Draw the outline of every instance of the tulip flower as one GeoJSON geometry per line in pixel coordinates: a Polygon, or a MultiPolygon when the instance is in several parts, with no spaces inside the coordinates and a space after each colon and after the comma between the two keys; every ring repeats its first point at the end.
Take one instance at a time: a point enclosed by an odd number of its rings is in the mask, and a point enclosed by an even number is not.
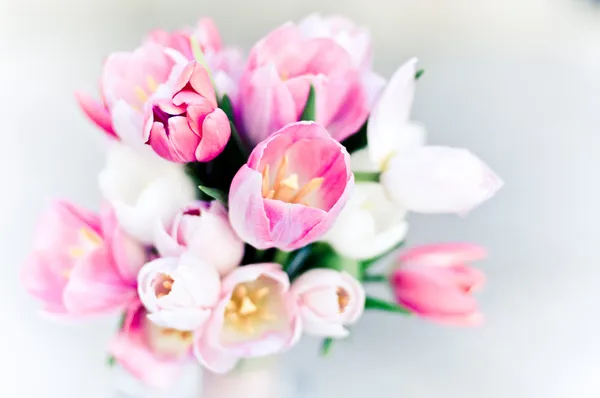
{"type": "Polygon", "coordinates": [[[170,388],[179,376],[185,364],[191,359],[193,336],[192,332],[160,327],[147,319],[146,312],[141,304],[137,303],[130,306],[126,314],[124,323],[121,329],[109,344],[109,352],[122,367],[135,377],[149,385],[163,390],[170,388]]]}
{"type": "Polygon", "coordinates": [[[137,299],[136,288],[136,274],[146,259],[145,249],[127,235],[118,227],[112,209],[106,208],[100,216],[64,201],[59,201],[52,204],[41,217],[37,229],[32,252],[28,258],[22,271],[22,278],[27,291],[45,304],[45,312],[57,315],[78,318],[115,312],[125,307],[137,299]]]}
{"type": "Polygon", "coordinates": [[[366,91],[368,99],[369,109],[373,106],[376,99],[385,85],[385,79],[372,70],[373,56],[371,36],[368,29],[355,25],[354,22],[347,18],[339,15],[324,17],[316,13],[308,16],[301,21],[298,25],[304,36],[308,38],[327,38],[332,39],[346,50],[351,57],[353,65],[358,68],[361,74],[361,80],[366,91]]]}
{"type": "Polygon", "coordinates": [[[87,94],[77,93],[77,98],[81,107],[88,117],[111,136],[115,137],[130,145],[140,147],[143,143],[143,114],[149,99],[162,90],[176,64],[165,52],[163,47],[153,42],[148,42],[132,52],[119,52],[111,54],[105,62],[100,83],[100,88],[102,103],[98,102],[87,94]]]}
{"type": "Polygon", "coordinates": [[[371,160],[382,173],[380,180],[391,199],[409,211],[424,213],[465,213],[493,196],[502,185],[502,181],[478,158],[466,150],[439,146],[424,146],[425,132],[422,126],[409,120],[415,91],[416,59],[412,59],[402,66],[394,75],[382,94],[371,115],[367,129],[368,149],[371,160]]]}
{"type": "Polygon", "coordinates": [[[159,253],[165,257],[178,256],[187,250],[206,263],[215,267],[220,274],[224,275],[240,265],[244,252],[244,243],[236,234],[229,223],[228,212],[222,204],[216,201],[208,202],[196,201],[181,209],[169,223],[159,223],[156,228],[154,243],[159,253]]]}
{"type": "Polygon", "coordinates": [[[478,309],[477,301],[471,294],[483,286],[486,276],[480,271],[470,267],[468,263],[485,258],[485,250],[479,246],[468,244],[439,244],[419,247],[409,250],[400,257],[397,267],[393,272],[390,278],[390,282],[394,290],[397,302],[421,317],[440,323],[462,326],[479,325],[483,320],[483,316],[478,309]]]}
{"type": "Polygon", "coordinates": [[[144,136],[145,140],[159,156],[176,163],[185,163],[197,161],[205,162],[211,160],[223,151],[229,139],[231,133],[229,120],[224,111],[218,108],[217,100],[207,70],[197,62],[193,61],[187,64],[172,86],[173,94],[165,98],[156,99],[147,110],[145,120],[144,136]]]}
{"type": "Polygon", "coordinates": [[[170,32],[160,29],[156,29],[148,36],[147,41],[157,43],[170,50],[175,49],[187,62],[195,60],[191,44],[194,40],[202,52],[207,66],[213,76],[215,87],[219,94],[228,94],[232,99],[236,97],[238,82],[243,70],[244,61],[242,51],[235,47],[224,46],[216,25],[211,18],[201,18],[195,27],[182,29],[174,32],[170,32]]]}
{"type": "Polygon", "coordinates": [[[252,50],[240,82],[239,98],[235,107],[237,120],[246,139],[252,144],[256,144],[287,124],[298,121],[305,107],[311,85],[314,87],[316,95],[316,121],[326,127],[333,137],[340,141],[359,130],[367,118],[370,109],[369,95],[361,80],[362,72],[355,66],[349,53],[333,39],[320,37],[314,38],[306,37],[300,28],[289,23],[275,30],[257,43],[252,50]]]}
{"type": "Polygon", "coordinates": [[[342,338],[348,336],[349,332],[344,326],[354,324],[361,316],[364,310],[365,300],[365,292],[360,282],[346,272],[341,272],[329,269],[313,269],[303,274],[293,283],[291,291],[297,301],[304,332],[316,336],[342,338]]]}
{"type": "Polygon", "coordinates": [[[390,201],[381,185],[376,183],[357,183],[353,194],[347,204],[323,239],[329,243],[339,253],[348,258],[361,260],[373,258],[387,252],[404,240],[408,231],[408,224],[405,219],[406,211],[400,206],[390,201]]]}
{"type": "Polygon", "coordinates": [[[260,249],[275,247],[284,250],[293,250],[306,245],[322,237],[327,231],[344,206],[352,191],[354,180],[350,168],[350,158],[345,148],[332,138],[322,126],[312,122],[297,122],[283,128],[258,145],[251,154],[248,163],[241,168],[233,179],[229,195],[230,219],[232,226],[241,239],[260,249]]]}
{"type": "Polygon", "coordinates": [[[201,327],[210,316],[212,308],[218,300],[220,289],[220,281],[218,271],[211,265],[203,262],[188,251],[179,257],[165,257],[156,259],[143,266],[138,275],[138,291],[140,299],[149,312],[148,318],[159,326],[185,330],[195,330],[201,327]]]}
{"type": "Polygon", "coordinates": [[[238,268],[223,279],[220,300],[214,309],[211,317],[194,343],[194,351],[199,362],[214,373],[225,373],[234,368],[239,359],[266,356],[279,353],[287,349],[297,342],[301,334],[301,324],[298,318],[296,305],[289,291],[290,283],[288,277],[279,264],[266,263],[249,265],[238,268]]]}
{"type": "Polygon", "coordinates": [[[166,161],[151,153],[146,155],[120,143],[115,143],[110,149],[106,165],[99,175],[99,182],[101,191],[106,200],[114,207],[118,221],[122,228],[132,236],[146,244],[152,244],[156,225],[171,220],[178,211],[195,198],[195,187],[191,180],[185,173],[183,167],[166,161]]]}

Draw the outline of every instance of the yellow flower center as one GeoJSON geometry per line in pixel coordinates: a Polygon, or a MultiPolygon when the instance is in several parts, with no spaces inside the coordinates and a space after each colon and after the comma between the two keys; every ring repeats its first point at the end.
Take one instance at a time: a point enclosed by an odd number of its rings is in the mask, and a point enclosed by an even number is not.
{"type": "Polygon", "coordinates": [[[133,89],[136,95],[142,104],[146,102],[149,97],[157,90],[158,86],[157,82],[152,76],[148,75],[146,79],[146,88],[139,86],[137,86],[133,89]]]}
{"type": "Polygon", "coordinates": [[[350,296],[346,290],[340,287],[338,287],[336,292],[338,297],[339,313],[343,313],[349,304],[350,300],[350,296]]]}
{"type": "Polygon", "coordinates": [[[267,301],[272,288],[267,285],[260,277],[257,281],[243,283],[238,285],[234,290],[230,300],[227,305],[225,311],[225,320],[228,325],[241,332],[249,334],[255,333],[257,324],[261,322],[268,321],[275,319],[275,315],[271,313],[268,307],[267,301]]]}
{"type": "Polygon", "coordinates": [[[289,160],[287,155],[284,155],[275,174],[275,179],[271,185],[270,167],[267,163],[262,172],[262,197],[266,199],[273,199],[282,201],[288,203],[298,203],[309,206],[305,200],[308,195],[318,190],[324,181],[324,177],[318,177],[312,179],[302,186],[299,186],[298,177],[297,173],[288,173],[288,164],[289,160]]]}
{"type": "Polygon", "coordinates": [[[160,274],[157,278],[158,280],[154,287],[156,297],[159,298],[166,296],[170,293],[174,282],[173,278],[166,274],[160,274]]]}
{"type": "MultiPolygon", "coordinates": [[[[78,232],[78,243],[74,246],[68,247],[68,255],[73,259],[79,259],[84,257],[93,251],[102,246],[103,242],[102,238],[94,231],[87,227],[81,227],[78,232]]],[[[71,269],[66,269],[61,272],[63,276],[68,279],[71,273],[71,269]]]]}

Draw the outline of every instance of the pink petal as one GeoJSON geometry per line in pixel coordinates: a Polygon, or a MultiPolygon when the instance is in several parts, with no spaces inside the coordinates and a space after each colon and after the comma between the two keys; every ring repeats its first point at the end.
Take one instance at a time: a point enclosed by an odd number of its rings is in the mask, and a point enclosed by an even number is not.
{"type": "Polygon", "coordinates": [[[281,265],[276,263],[257,263],[238,268],[233,272],[225,277],[222,282],[222,291],[224,294],[220,297],[224,298],[226,294],[230,294],[237,285],[241,283],[253,281],[264,275],[265,276],[277,282],[281,288],[281,292],[288,292],[290,285],[289,278],[285,272],[283,272],[281,265]]]}
{"type": "Polygon", "coordinates": [[[195,152],[197,147],[200,142],[200,138],[191,129],[186,117],[177,116],[169,118],[169,141],[171,154],[169,160],[179,163],[187,163],[195,160],[195,152]]]}
{"type": "Polygon", "coordinates": [[[296,106],[289,90],[280,78],[274,65],[270,64],[259,68],[245,75],[240,83],[240,89],[239,102],[235,108],[237,113],[236,119],[240,121],[244,135],[250,143],[256,144],[287,124],[297,120],[296,106]]]}
{"type": "Polygon", "coordinates": [[[217,108],[205,118],[202,127],[202,138],[196,150],[195,155],[196,161],[205,162],[212,160],[222,152],[230,139],[231,131],[230,123],[228,117],[221,109],[217,108]]]}
{"type": "Polygon", "coordinates": [[[21,280],[28,293],[45,303],[47,311],[60,313],[66,311],[63,304],[62,294],[68,280],[66,276],[69,268],[65,268],[65,274],[63,275],[52,271],[60,266],[59,264],[55,265],[50,265],[58,260],[49,253],[39,252],[35,252],[30,254],[21,270],[21,280]]]}
{"type": "MultiPolygon", "coordinates": [[[[347,87],[347,91],[342,103],[336,108],[336,112],[327,123],[327,128],[331,135],[337,140],[341,142],[352,134],[356,133],[365,122],[369,114],[369,107],[367,95],[357,75],[349,75],[343,79],[347,87]]],[[[336,89],[334,85],[329,85],[328,90],[336,89]]]]}
{"type": "Polygon", "coordinates": [[[135,286],[124,282],[112,262],[106,251],[102,249],[98,249],[87,256],[73,269],[64,292],[64,303],[69,312],[78,315],[100,314],[119,310],[133,302],[137,297],[135,286]]]}
{"type": "Polygon", "coordinates": [[[206,336],[202,335],[194,342],[194,354],[200,363],[212,372],[222,374],[227,373],[235,367],[239,359],[239,358],[222,350],[213,347],[209,344],[206,336]]]}
{"type": "Polygon", "coordinates": [[[196,27],[195,34],[198,38],[200,43],[203,48],[208,49],[215,51],[219,51],[222,47],[222,43],[220,35],[217,26],[213,20],[209,18],[203,18],[198,21],[196,27]]]}
{"type": "Polygon", "coordinates": [[[76,92],[75,95],[78,103],[88,118],[107,133],[112,138],[118,138],[113,129],[111,115],[105,105],[97,101],[90,96],[84,93],[76,92]]]}
{"type": "Polygon", "coordinates": [[[483,259],[487,256],[487,251],[482,247],[475,244],[465,243],[443,243],[445,244],[424,245],[413,248],[403,253],[400,257],[400,261],[407,264],[416,265],[441,266],[449,266],[463,264],[483,259]]]}
{"type": "Polygon", "coordinates": [[[269,220],[265,212],[264,205],[264,200],[261,195],[262,183],[262,178],[261,174],[244,165],[235,176],[232,182],[229,195],[229,204],[230,208],[229,217],[232,227],[240,238],[245,241],[260,249],[264,249],[273,247],[269,225],[269,220]]]}
{"type": "Polygon", "coordinates": [[[454,271],[446,267],[409,267],[405,268],[401,267],[394,272],[392,280],[396,295],[399,302],[418,314],[428,317],[447,316],[467,316],[478,311],[477,302],[475,298],[453,283],[454,271]]]}
{"type": "Polygon", "coordinates": [[[313,229],[327,217],[327,212],[320,209],[299,204],[293,204],[287,203],[277,200],[266,199],[264,202],[264,210],[269,221],[270,225],[270,235],[273,242],[274,246],[282,250],[289,251],[302,247],[309,243],[304,238],[313,229]]]}

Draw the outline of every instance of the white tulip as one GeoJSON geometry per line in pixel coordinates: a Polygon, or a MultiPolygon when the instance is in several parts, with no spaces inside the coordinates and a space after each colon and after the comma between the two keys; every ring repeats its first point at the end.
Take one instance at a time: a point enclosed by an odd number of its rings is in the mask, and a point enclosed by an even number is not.
{"type": "Polygon", "coordinates": [[[422,213],[465,213],[493,196],[502,185],[502,181],[479,159],[467,150],[445,147],[424,146],[426,132],[422,126],[409,120],[415,92],[416,59],[411,59],[398,69],[383,92],[371,114],[367,128],[368,150],[370,160],[382,174],[380,180],[389,198],[407,210],[422,213]]]}
{"type": "Polygon", "coordinates": [[[195,189],[192,181],[186,174],[182,166],[165,161],[149,151],[140,151],[120,143],[115,143],[109,152],[105,168],[101,172],[99,176],[100,189],[105,199],[114,207],[118,221],[122,228],[132,236],[144,243],[148,244],[152,243],[155,226],[160,222],[168,222],[179,209],[195,198],[195,189]]]}

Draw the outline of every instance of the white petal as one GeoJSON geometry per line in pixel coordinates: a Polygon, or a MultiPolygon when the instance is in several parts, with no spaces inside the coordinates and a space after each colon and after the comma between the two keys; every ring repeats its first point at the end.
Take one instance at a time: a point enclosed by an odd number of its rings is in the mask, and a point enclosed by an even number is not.
{"type": "Polygon", "coordinates": [[[165,328],[170,328],[187,331],[191,331],[196,330],[202,327],[210,317],[211,311],[193,308],[183,308],[179,309],[158,311],[147,315],[148,319],[158,326],[165,328]]]}
{"type": "Polygon", "coordinates": [[[403,206],[392,202],[388,199],[382,185],[373,183],[360,183],[355,185],[355,193],[338,218],[324,239],[330,243],[335,249],[346,257],[358,259],[368,259],[379,255],[391,249],[405,238],[408,229],[408,225],[404,218],[406,212],[403,206]]]}
{"type": "Polygon", "coordinates": [[[220,279],[217,269],[212,265],[204,262],[190,252],[186,252],[180,258],[179,266],[175,272],[175,276],[178,283],[182,283],[186,290],[191,296],[197,306],[204,307],[211,307],[215,305],[218,299],[221,288],[220,279]]]}
{"type": "Polygon", "coordinates": [[[367,129],[368,145],[371,157],[376,164],[381,165],[395,152],[402,149],[398,137],[403,131],[404,126],[409,123],[415,91],[415,76],[417,59],[413,58],[400,67],[393,76],[381,95],[370,116],[367,129]]]}
{"type": "Polygon", "coordinates": [[[154,312],[159,310],[159,302],[152,285],[154,280],[159,273],[163,273],[169,275],[178,267],[178,258],[174,257],[164,257],[149,262],[141,268],[138,274],[138,294],[142,303],[149,312],[154,312]]]}
{"type": "Polygon", "coordinates": [[[134,147],[144,147],[143,130],[143,116],[141,112],[134,109],[128,103],[121,99],[117,101],[111,110],[111,114],[113,127],[117,135],[124,144],[134,147]]]}
{"type": "Polygon", "coordinates": [[[382,182],[391,198],[411,211],[426,213],[464,213],[488,199],[502,186],[502,181],[478,158],[465,149],[428,146],[393,157],[389,164],[389,169],[382,176],[382,182]]]}
{"type": "Polygon", "coordinates": [[[321,337],[327,337],[344,338],[348,336],[349,332],[342,324],[326,321],[319,317],[307,308],[300,308],[300,314],[302,321],[303,330],[305,334],[321,337]]]}

